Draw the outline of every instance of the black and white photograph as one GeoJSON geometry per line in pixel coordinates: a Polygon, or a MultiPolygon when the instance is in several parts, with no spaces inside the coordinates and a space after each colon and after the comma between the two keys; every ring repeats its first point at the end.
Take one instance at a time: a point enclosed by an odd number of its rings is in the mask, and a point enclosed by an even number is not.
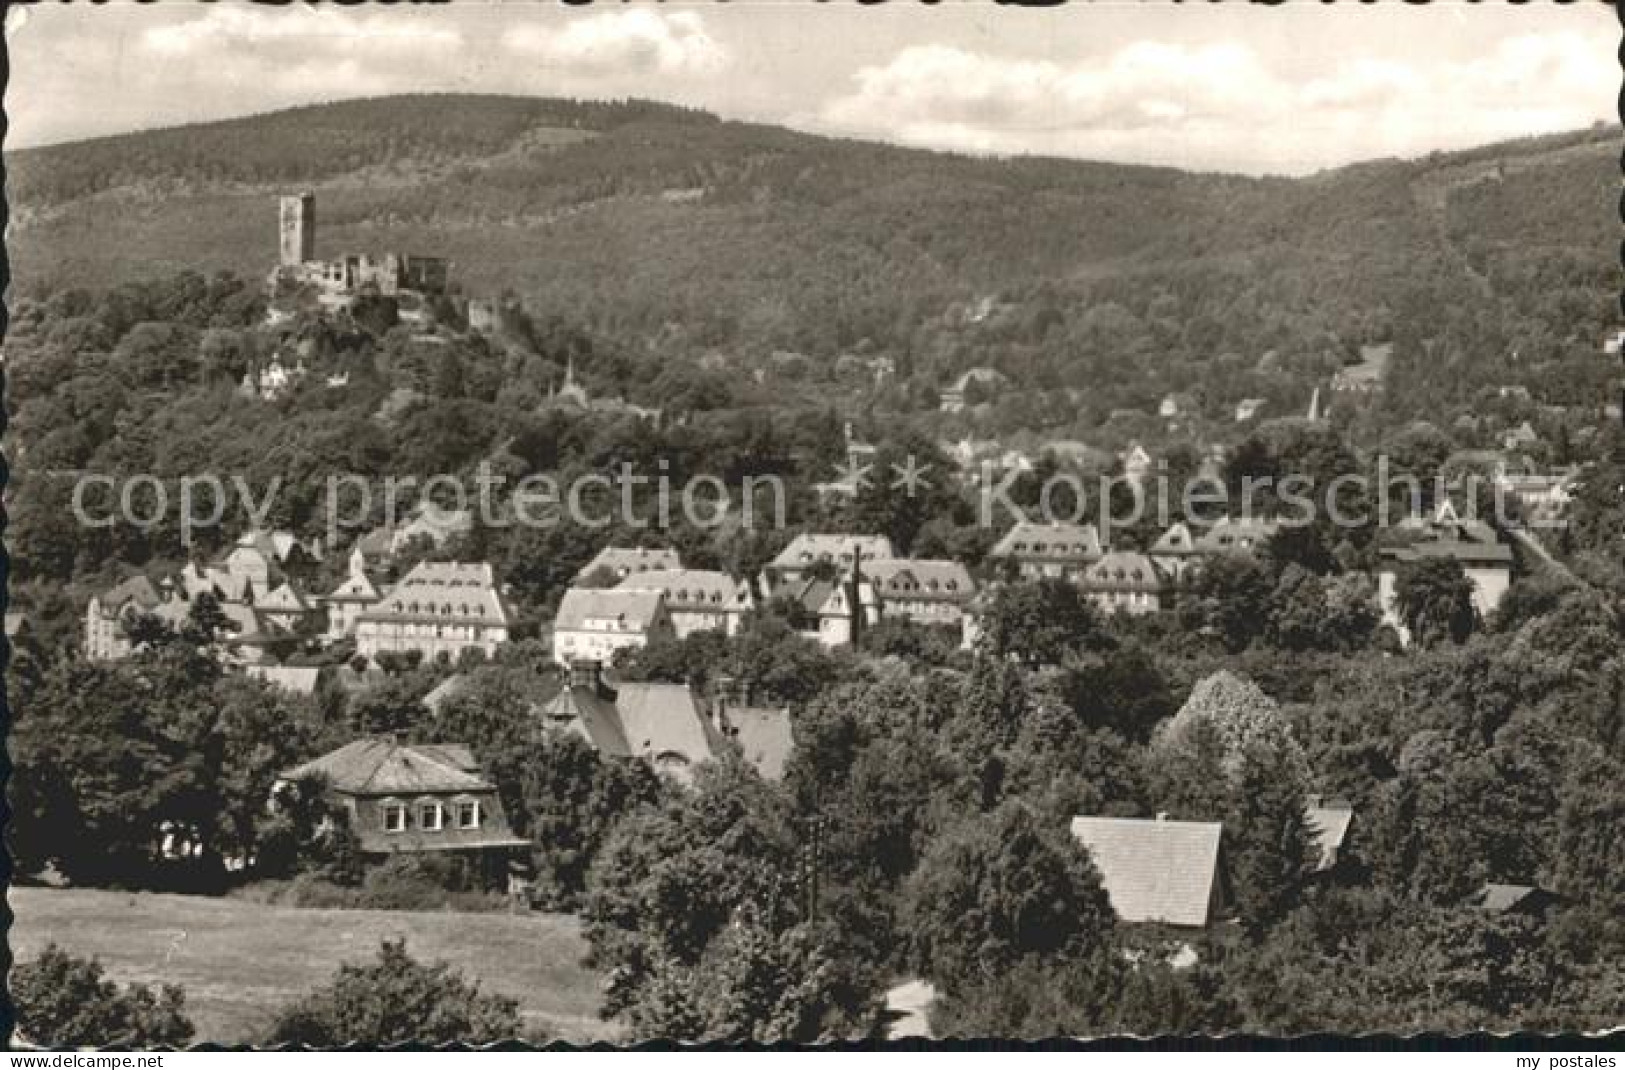
{"type": "Polygon", "coordinates": [[[1621,313],[1621,24],[1612,4],[560,2],[288,3],[5,4],[3,420],[8,1066],[156,1067],[244,1050],[661,1048],[896,1051],[1161,1046],[1155,1066],[1188,1065],[1237,1038],[1308,1045],[1466,1037],[1499,1070],[1617,1067],[1617,1055],[1512,1058],[1509,1037],[1618,1052],[1625,1023],[1625,317],[1621,313]],[[118,1063],[36,1061],[88,1048],[145,1053],[118,1063]]]}

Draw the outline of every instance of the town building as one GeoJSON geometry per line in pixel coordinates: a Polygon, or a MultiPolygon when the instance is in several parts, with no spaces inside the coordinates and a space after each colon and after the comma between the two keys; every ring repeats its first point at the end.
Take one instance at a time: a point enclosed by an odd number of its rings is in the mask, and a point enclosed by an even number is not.
{"type": "Polygon", "coordinates": [[[863,575],[870,585],[877,600],[881,617],[899,617],[921,624],[960,627],[966,610],[976,593],[975,582],[964,565],[952,560],[910,559],[891,558],[873,560],[863,565],[863,575]]]}
{"type": "Polygon", "coordinates": [[[1167,578],[1148,555],[1130,552],[1110,552],[1088,567],[1081,581],[1081,586],[1092,602],[1104,612],[1138,615],[1160,611],[1163,606],[1169,585],[1167,578]]]}
{"type": "Polygon", "coordinates": [[[553,626],[552,643],[554,658],[561,666],[583,661],[610,664],[621,650],[641,649],[652,641],[675,638],[676,634],[662,591],[571,587],[566,591],[560,603],[553,626]]]}
{"type": "Polygon", "coordinates": [[[1134,443],[1119,457],[1123,478],[1136,485],[1143,484],[1154,468],[1154,458],[1138,443],[1134,443]]]}
{"type": "Polygon", "coordinates": [[[1221,859],[1221,823],[1172,821],[1160,816],[1154,819],[1077,816],[1071,823],[1072,836],[1089,851],[1115,914],[1125,923],[1152,923],[1187,928],[1204,928],[1222,916],[1229,896],[1221,859]]]}
{"type": "Polygon", "coordinates": [[[1147,555],[1156,566],[1175,583],[1182,581],[1191,565],[1198,559],[1201,553],[1189,525],[1183,522],[1176,522],[1159,535],[1149,549],[1147,555]]]}
{"type": "Polygon", "coordinates": [[[246,370],[237,391],[241,397],[271,401],[279,399],[298,387],[307,377],[308,369],[302,360],[291,362],[284,362],[280,355],[273,355],[270,361],[262,366],[246,370]]]}
{"type": "Polygon", "coordinates": [[[1392,354],[1393,343],[1385,343],[1378,345],[1362,345],[1359,362],[1339,369],[1334,375],[1331,386],[1334,393],[1361,395],[1370,395],[1381,389],[1392,354]]]}
{"type": "Polygon", "coordinates": [[[366,573],[352,568],[351,574],[330,593],[321,599],[327,610],[327,640],[332,642],[354,635],[358,621],[361,615],[382,600],[382,595],[377,586],[366,573]]]}
{"type": "Polygon", "coordinates": [[[630,547],[606,546],[576,574],[576,583],[605,578],[617,583],[639,573],[681,571],[683,567],[677,550],[665,548],[630,547]]]}
{"type": "Polygon", "coordinates": [[[308,696],[314,694],[322,669],[318,666],[259,664],[242,665],[242,672],[249,677],[263,681],[289,694],[308,696]]]}
{"type": "Polygon", "coordinates": [[[1032,580],[1050,578],[1080,580],[1089,567],[1104,554],[1097,528],[1087,525],[1020,521],[1004,535],[988,554],[990,560],[1005,563],[1023,579],[1032,580]]]}
{"type": "Polygon", "coordinates": [[[381,575],[387,571],[393,558],[392,545],[392,531],[386,527],[379,527],[358,536],[351,545],[348,567],[351,574],[381,575]]]}
{"type": "Polygon", "coordinates": [[[616,589],[661,592],[664,596],[665,608],[677,637],[682,638],[697,631],[718,631],[730,636],[737,634],[743,618],[757,603],[749,582],[737,580],[720,571],[671,569],[632,572],[616,589]]]}
{"type": "Polygon", "coordinates": [[[1280,521],[1244,516],[1240,517],[1221,517],[1205,532],[1196,538],[1195,543],[1198,553],[1205,555],[1229,553],[1259,553],[1265,550],[1269,542],[1283,527],[1280,521]]]}
{"type": "Polygon", "coordinates": [[[503,887],[509,879],[512,864],[532,845],[511,831],[497,790],[481,771],[468,748],[458,744],[410,745],[388,738],[364,738],[280,774],[278,788],[319,779],[330,802],[342,808],[365,856],[384,857],[401,854],[446,853],[465,858],[467,866],[489,887],[503,887]]]}
{"type": "Polygon", "coordinates": [[[1463,520],[1450,501],[1442,501],[1432,518],[1409,518],[1402,531],[1407,541],[1380,547],[1377,575],[1378,600],[1384,622],[1393,628],[1403,644],[1409,645],[1412,636],[1399,614],[1397,590],[1399,574],[1408,564],[1430,558],[1448,558],[1459,562],[1473,589],[1472,599],[1475,611],[1482,617],[1495,611],[1511,584],[1513,559],[1512,549],[1500,541],[1492,527],[1478,520],[1463,520]]]}
{"type": "Polygon", "coordinates": [[[570,664],[567,684],[541,708],[542,721],[548,728],[576,733],[607,757],[637,759],[686,783],[697,765],[720,754],[724,737],[707,716],[700,700],[687,685],[666,683],[622,683],[612,686],[603,678],[600,662],[583,659],[570,664]]]}
{"type": "Polygon", "coordinates": [[[376,604],[357,614],[355,628],[357,652],[370,658],[382,653],[420,652],[426,660],[444,654],[455,659],[463,650],[477,649],[489,656],[510,639],[511,614],[496,584],[494,571],[488,563],[426,562],[417,565],[376,604]]]}
{"type": "Polygon", "coordinates": [[[393,529],[389,535],[389,550],[392,555],[400,555],[414,544],[431,546],[436,549],[443,548],[455,537],[468,535],[474,529],[473,511],[466,509],[444,509],[429,501],[423,501],[414,509],[407,522],[393,529]]]}
{"type": "Polygon", "coordinates": [[[319,611],[287,581],[283,582],[254,601],[253,608],[260,628],[295,633],[301,632],[315,621],[319,611]]]}
{"type": "Polygon", "coordinates": [[[803,584],[813,573],[829,571],[831,565],[835,574],[849,572],[855,560],[867,566],[872,561],[892,559],[896,556],[890,539],[882,535],[858,535],[805,533],[796,536],[763,570],[763,590],[776,593],[781,587],[803,584]]]}
{"type": "Polygon", "coordinates": [[[1572,503],[1579,470],[1573,466],[1544,473],[1532,471],[1513,471],[1505,464],[1497,471],[1495,485],[1497,490],[1519,506],[1523,526],[1533,529],[1555,530],[1567,527],[1569,510],[1572,503]]]}
{"type": "Polygon", "coordinates": [[[584,659],[570,665],[566,681],[557,693],[540,706],[538,716],[548,729],[576,733],[605,757],[638,760],[685,783],[691,780],[696,767],[702,762],[719,759],[732,746],[767,779],[781,778],[793,744],[789,709],[751,705],[747,694],[725,694],[709,705],[686,684],[609,682],[599,663],[584,659]]]}
{"type": "Polygon", "coordinates": [[[134,650],[127,629],[129,624],[142,615],[153,615],[175,627],[185,623],[190,606],[172,590],[161,591],[146,575],[137,575],[90,599],[86,610],[83,641],[84,655],[91,660],[118,660],[129,656],[134,650]]]}

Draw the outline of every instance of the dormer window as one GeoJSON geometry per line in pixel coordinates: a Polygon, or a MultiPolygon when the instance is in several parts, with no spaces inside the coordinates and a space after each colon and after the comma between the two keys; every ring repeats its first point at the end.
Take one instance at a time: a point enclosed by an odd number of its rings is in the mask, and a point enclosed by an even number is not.
{"type": "Polygon", "coordinates": [[[477,829],[481,822],[481,808],[478,800],[461,800],[456,803],[455,815],[457,829],[477,829]]]}
{"type": "Polygon", "coordinates": [[[439,802],[435,801],[420,802],[417,808],[418,828],[426,831],[440,831],[444,826],[444,812],[439,802]]]}

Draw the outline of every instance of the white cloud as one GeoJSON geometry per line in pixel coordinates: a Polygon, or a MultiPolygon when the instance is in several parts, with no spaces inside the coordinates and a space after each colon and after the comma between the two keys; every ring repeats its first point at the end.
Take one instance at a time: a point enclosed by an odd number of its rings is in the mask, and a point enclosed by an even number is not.
{"type": "Polygon", "coordinates": [[[397,13],[361,15],[331,6],[266,9],[215,7],[186,22],[148,27],[140,37],[144,48],[163,57],[179,58],[197,55],[217,59],[239,52],[296,51],[302,54],[337,54],[349,57],[382,56],[427,59],[458,51],[463,45],[463,37],[455,27],[404,17],[397,13]]]}
{"type": "Polygon", "coordinates": [[[1609,50],[1575,32],[1508,38],[1484,56],[1422,68],[1392,60],[1351,55],[1319,75],[1295,80],[1268,68],[1249,47],[1233,42],[1195,47],[1150,41],[1134,42],[1106,56],[1070,63],[1009,57],[941,46],[904,48],[885,63],[856,71],[853,89],[802,120],[803,124],[836,132],[885,137],[919,145],[984,153],[1046,153],[1201,167],[1300,172],[1377,155],[1415,155],[1434,149],[1578,127],[1611,114],[1609,87],[1619,79],[1609,50]]]}
{"type": "Polygon", "coordinates": [[[707,33],[701,16],[693,12],[666,13],[639,8],[578,18],[564,25],[535,23],[511,27],[503,34],[503,44],[512,53],[540,61],[559,73],[594,77],[656,74],[671,76],[703,76],[721,71],[728,63],[727,51],[707,33]]]}

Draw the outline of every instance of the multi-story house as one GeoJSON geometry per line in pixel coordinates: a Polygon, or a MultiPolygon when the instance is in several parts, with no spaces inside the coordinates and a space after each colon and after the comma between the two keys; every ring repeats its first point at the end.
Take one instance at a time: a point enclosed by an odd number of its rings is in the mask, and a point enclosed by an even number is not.
{"type": "Polygon", "coordinates": [[[683,568],[678,551],[666,548],[626,547],[606,546],[576,574],[576,583],[605,576],[619,582],[640,573],[677,571],[683,568]]]}
{"type": "Polygon", "coordinates": [[[966,608],[977,593],[975,583],[967,569],[957,561],[922,559],[895,559],[872,560],[863,566],[863,575],[872,587],[883,617],[899,617],[923,624],[936,624],[960,627],[966,608]]]}
{"type": "Polygon", "coordinates": [[[360,615],[382,600],[382,595],[371,579],[363,571],[353,571],[342,583],[321,600],[327,607],[327,640],[332,642],[354,634],[360,615]]]}
{"type": "Polygon", "coordinates": [[[363,855],[379,858],[399,854],[446,853],[462,857],[487,888],[502,888],[507,882],[510,862],[532,845],[511,832],[496,788],[483,774],[466,746],[453,744],[409,745],[386,737],[357,740],[281,774],[273,799],[293,783],[319,781],[330,803],[343,809],[363,855]]]}
{"type": "Polygon", "coordinates": [[[1409,645],[1412,637],[1398,610],[1398,579],[1400,571],[1408,564],[1428,558],[1448,558],[1457,561],[1473,587],[1472,600],[1475,611],[1481,616],[1487,616],[1496,610],[1511,584],[1513,559],[1512,549],[1499,540],[1493,528],[1481,521],[1462,519],[1452,504],[1447,500],[1441,503],[1433,516],[1405,524],[1406,541],[1382,547],[1379,551],[1380,562],[1377,572],[1377,591],[1383,622],[1394,628],[1402,643],[1409,645]]]}
{"type": "Polygon", "coordinates": [[[894,559],[895,553],[891,540],[883,535],[860,535],[805,533],[797,536],[764,568],[763,589],[774,593],[784,586],[802,583],[814,573],[831,568],[836,575],[848,573],[855,561],[866,568],[874,561],[894,559]]]}
{"type": "Polygon", "coordinates": [[[1245,516],[1241,517],[1222,517],[1194,541],[1199,554],[1208,555],[1226,553],[1258,553],[1263,551],[1269,542],[1283,527],[1280,521],[1245,516]]]}
{"type": "Polygon", "coordinates": [[[134,649],[127,630],[127,624],[142,615],[152,615],[177,628],[187,619],[189,604],[170,590],[163,591],[144,575],[137,575],[90,599],[86,612],[83,643],[85,656],[92,660],[116,660],[129,656],[134,649]]]}
{"type": "Polygon", "coordinates": [[[1120,612],[1136,615],[1155,612],[1162,608],[1168,585],[1167,579],[1149,555],[1129,552],[1113,552],[1107,554],[1086,571],[1081,584],[1091,601],[1108,614],[1120,612]]]}
{"type": "Polygon", "coordinates": [[[554,657],[562,666],[585,660],[609,665],[620,651],[641,648],[656,640],[674,638],[676,634],[662,591],[586,588],[574,587],[565,592],[555,618],[552,639],[554,657]]]}
{"type": "Polygon", "coordinates": [[[757,604],[749,582],[737,580],[720,571],[673,569],[635,572],[622,581],[617,590],[655,591],[664,594],[665,608],[677,637],[682,638],[696,631],[715,630],[731,636],[738,633],[743,616],[757,604]]]}
{"type": "Polygon", "coordinates": [[[1009,563],[1022,579],[1081,579],[1088,567],[1102,556],[1103,550],[1097,530],[1091,525],[1054,523],[1046,524],[1024,521],[1017,523],[994,547],[987,556],[992,560],[1009,563]]]}
{"type": "Polygon", "coordinates": [[[1187,571],[1200,554],[1195,537],[1185,522],[1176,522],[1168,528],[1154,541],[1147,555],[1175,584],[1183,579],[1187,571]]]}
{"type": "Polygon", "coordinates": [[[467,649],[478,649],[488,656],[510,639],[512,618],[489,563],[423,562],[415,566],[379,602],[357,615],[355,629],[357,652],[370,657],[380,653],[420,652],[426,660],[443,653],[454,658],[467,649]]]}

